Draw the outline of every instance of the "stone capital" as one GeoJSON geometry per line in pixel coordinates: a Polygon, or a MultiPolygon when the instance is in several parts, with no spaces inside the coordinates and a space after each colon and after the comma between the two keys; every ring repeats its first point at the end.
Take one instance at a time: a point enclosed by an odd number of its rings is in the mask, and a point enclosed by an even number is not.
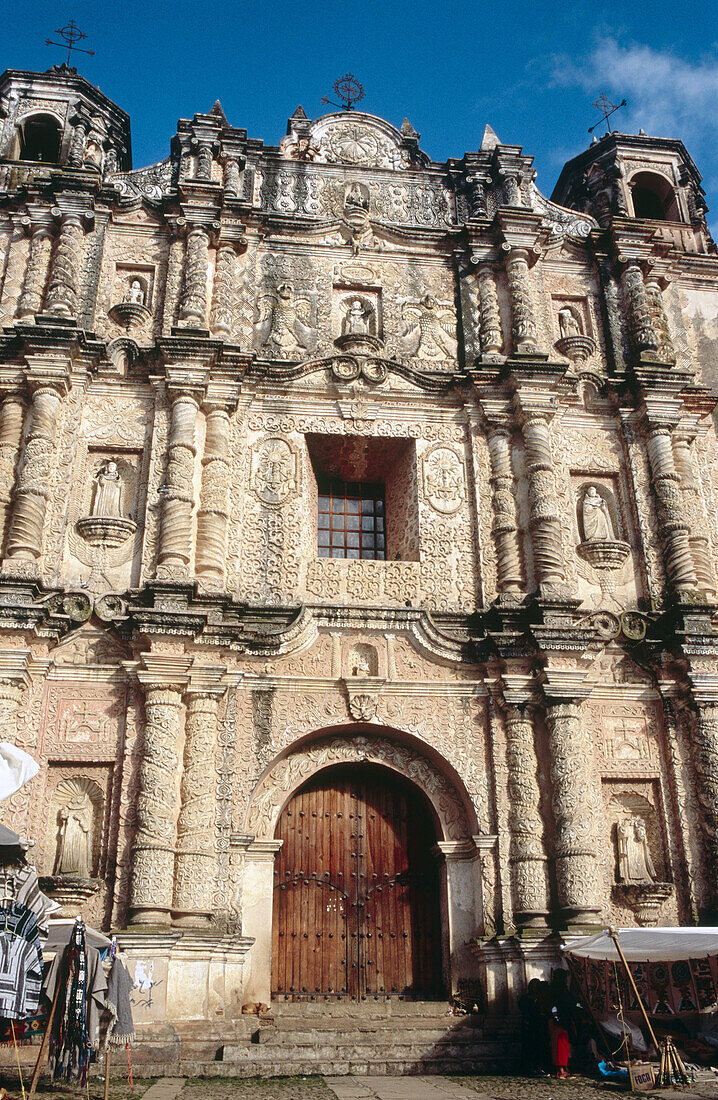
{"type": "Polygon", "coordinates": [[[29,354],[25,356],[28,369],[25,374],[28,386],[32,392],[43,389],[54,389],[62,398],[69,392],[72,364],[69,357],[61,356],[29,354]]]}
{"type": "Polygon", "coordinates": [[[220,411],[233,412],[238,404],[241,392],[241,382],[237,380],[210,379],[207,384],[202,407],[205,412],[220,411]]]}
{"type": "Polygon", "coordinates": [[[283,845],[283,840],[259,840],[253,839],[246,847],[247,858],[253,862],[258,863],[273,863],[276,855],[283,845]]]}
{"type": "Polygon", "coordinates": [[[219,698],[224,694],[228,686],[225,677],[227,671],[225,666],[218,666],[202,665],[195,662],[190,669],[189,680],[186,690],[187,696],[209,696],[219,698]]]}
{"type": "Polygon", "coordinates": [[[29,665],[31,658],[31,650],[14,649],[12,650],[0,650],[0,681],[14,683],[21,688],[28,686],[30,682],[29,665]]]}
{"type": "Polygon", "coordinates": [[[530,266],[538,260],[541,254],[544,242],[545,232],[542,216],[529,209],[507,208],[500,208],[496,216],[500,231],[502,251],[510,253],[517,249],[527,253],[525,257],[530,266]]]}
{"type": "Polygon", "coordinates": [[[549,705],[557,705],[573,703],[580,707],[581,703],[589,696],[595,684],[589,678],[589,669],[552,668],[549,664],[542,671],[540,678],[545,696],[549,705]]]}
{"type": "Polygon", "coordinates": [[[471,862],[477,858],[478,850],[478,846],[474,837],[469,837],[465,839],[446,841],[438,841],[431,850],[437,856],[443,855],[446,862],[471,862]]]}
{"type": "Polygon", "coordinates": [[[181,654],[161,654],[147,653],[140,656],[142,666],[136,673],[138,679],[144,690],[150,690],[154,688],[182,692],[189,681],[189,672],[194,659],[189,655],[181,654]]]}

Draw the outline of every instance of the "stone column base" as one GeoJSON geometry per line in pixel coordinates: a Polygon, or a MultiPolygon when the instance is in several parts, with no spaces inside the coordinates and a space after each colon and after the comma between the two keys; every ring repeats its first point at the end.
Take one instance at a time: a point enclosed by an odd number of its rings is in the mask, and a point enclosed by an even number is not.
{"type": "Polygon", "coordinates": [[[197,1020],[214,1021],[238,1018],[241,1014],[245,960],[254,939],[245,936],[216,934],[212,932],[173,930],[128,929],[116,932],[117,942],[124,955],[134,986],[131,998],[135,1028],[158,1024],[197,1020]]]}

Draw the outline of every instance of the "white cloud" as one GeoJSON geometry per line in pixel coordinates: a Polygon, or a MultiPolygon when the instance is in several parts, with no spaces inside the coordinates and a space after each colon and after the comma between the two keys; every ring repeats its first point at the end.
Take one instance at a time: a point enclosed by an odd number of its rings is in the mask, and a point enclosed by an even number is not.
{"type": "Polygon", "coordinates": [[[612,96],[616,103],[625,98],[629,103],[612,122],[613,127],[628,133],[644,128],[650,136],[678,137],[686,141],[700,142],[710,135],[714,136],[717,128],[715,105],[718,101],[718,58],[714,56],[689,61],[673,53],[638,44],[623,45],[613,37],[601,37],[585,57],[578,59],[555,56],[552,77],[554,85],[581,87],[594,98],[601,90],[612,96]]]}

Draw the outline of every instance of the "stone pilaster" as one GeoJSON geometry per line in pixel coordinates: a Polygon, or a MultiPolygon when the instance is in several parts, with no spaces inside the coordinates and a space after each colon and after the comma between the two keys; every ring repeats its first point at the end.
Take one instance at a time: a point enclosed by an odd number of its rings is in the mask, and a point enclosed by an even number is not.
{"type": "MultiPolygon", "coordinates": [[[[82,213],[73,211],[62,214],[61,227],[56,239],[43,310],[48,314],[73,319],[77,316],[79,303],[80,273],[84,233],[82,213]]],[[[57,216],[60,212],[53,211],[57,216]]]]}
{"type": "Polygon", "coordinates": [[[207,181],[211,180],[211,174],[213,159],[213,154],[212,145],[206,141],[198,144],[197,154],[195,179],[207,181]]]}
{"type": "Polygon", "coordinates": [[[28,218],[30,237],[29,257],[22,289],[18,302],[17,319],[30,318],[41,312],[47,279],[53,240],[53,227],[45,220],[32,221],[28,218]]]}
{"type": "Polygon", "coordinates": [[[522,926],[544,924],[549,909],[544,827],[540,809],[541,796],[538,781],[538,765],[534,741],[534,726],[531,707],[525,702],[518,703],[517,692],[506,686],[504,690],[505,705],[504,713],[508,778],[510,850],[509,858],[512,874],[514,918],[522,926]]]}
{"type": "Polygon", "coordinates": [[[229,511],[229,482],[230,472],[229,445],[230,423],[228,405],[210,400],[206,404],[206,434],[202,465],[202,477],[197,529],[196,573],[204,576],[223,580],[226,556],[226,536],[229,511]]]}
{"type": "Polygon", "coordinates": [[[225,340],[231,335],[234,319],[234,311],[237,301],[236,278],[236,243],[232,241],[220,241],[217,250],[211,309],[211,331],[213,336],[225,340]]]}
{"type": "Polygon", "coordinates": [[[718,675],[691,675],[696,715],[694,724],[692,749],[696,772],[695,785],[700,807],[703,845],[705,864],[705,886],[702,918],[713,924],[718,918],[718,675]]]}
{"type": "Polygon", "coordinates": [[[3,739],[14,741],[17,728],[19,711],[24,692],[31,681],[28,672],[29,650],[14,649],[12,650],[0,650],[0,729],[3,739]]]}
{"type": "Polygon", "coordinates": [[[175,866],[173,916],[176,923],[203,926],[211,920],[213,888],[216,872],[215,831],[215,799],[216,777],[214,766],[217,738],[218,706],[225,689],[220,682],[225,671],[223,667],[199,667],[192,670],[190,685],[185,696],[186,708],[184,755],[180,792],[180,807],[177,828],[177,848],[175,866]]]}
{"type": "MultiPolygon", "coordinates": [[[[33,395],[29,429],[24,450],[10,526],[7,547],[7,558],[32,560],[40,558],[46,509],[49,497],[58,419],[62,400],[69,388],[69,361],[60,359],[52,360],[32,356],[27,361],[38,359],[26,376],[33,395]]],[[[19,412],[14,408],[12,415],[16,418],[19,412]]]]}
{"type": "Polygon", "coordinates": [[[621,282],[628,319],[632,345],[639,358],[645,353],[654,358],[658,351],[659,343],[654,326],[653,316],[646,289],[640,262],[636,259],[626,260],[621,276],[621,282]]]}
{"type": "Polygon", "coordinates": [[[25,414],[25,404],[21,394],[15,392],[5,393],[0,406],[0,549],[4,546],[5,536],[15,485],[25,414]]]}
{"type": "MultiPolygon", "coordinates": [[[[169,392],[172,404],[168,449],[168,456],[162,507],[157,564],[185,569],[191,559],[192,513],[194,498],[194,465],[196,453],[196,422],[202,393],[189,377],[189,382],[174,382],[176,376],[191,376],[193,371],[174,367],[168,369],[169,392]]],[[[194,372],[199,375],[204,379],[204,372],[194,372]]]]}
{"type": "Polygon", "coordinates": [[[683,505],[680,488],[680,478],[675,465],[670,426],[666,422],[648,417],[645,425],[647,450],[649,459],[652,484],[656,498],[660,533],[667,578],[672,589],[679,595],[697,588],[697,581],[689,539],[690,527],[683,505]]]}
{"type": "Polygon", "coordinates": [[[491,464],[492,508],[493,512],[492,533],[495,541],[497,564],[497,587],[500,592],[520,592],[525,586],[525,581],[519,545],[515,482],[511,454],[511,433],[508,425],[489,422],[487,435],[491,464]]]}
{"type": "Polygon", "coordinates": [[[204,329],[207,325],[207,283],[209,256],[209,230],[203,225],[194,225],[188,229],[183,287],[180,301],[179,322],[181,326],[204,329]]]}
{"type": "Polygon", "coordinates": [[[529,519],[536,583],[556,584],[565,581],[560,520],[555,487],[555,470],[549,437],[548,420],[551,414],[543,410],[527,409],[520,418],[524,440],[529,494],[529,519]]]}
{"type": "Polygon", "coordinates": [[[683,513],[689,528],[689,543],[692,555],[693,565],[699,588],[710,596],[716,596],[716,583],[707,531],[708,527],[706,513],[697,485],[690,443],[689,439],[674,435],[672,441],[675,464],[679,479],[683,513]]]}
{"type": "Polygon", "coordinates": [[[552,795],[555,829],[555,857],[558,900],[568,924],[591,922],[596,919],[601,909],[595,830],[596,807],[592,783],[591,748],[579,702],[551,699],[547,707],[552,795]]]}
{"type": "Polygon", "coordinates": [[[133,844],[133,856],[129,906],[131,923],[148,924],[169,923],[174,891],[175,852],[177,839],[177,785],[179,766],[178,746],[181,733],[181,712],[183,691],[187,683],[192,657],[148,654],[143,657],[144,668],[137,673],[145,698],[145,722],[136,806],[136,831],[133,844]]]}

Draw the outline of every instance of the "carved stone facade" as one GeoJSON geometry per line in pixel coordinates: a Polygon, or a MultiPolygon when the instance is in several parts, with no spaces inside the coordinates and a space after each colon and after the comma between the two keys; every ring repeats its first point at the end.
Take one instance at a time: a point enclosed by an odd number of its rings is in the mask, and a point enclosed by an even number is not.
{"type": "MultiPolygon", "coordinates": [[[[42,765],[41,775],[3,807],[3,819],[36,840],[38,868],[65,907],[118,932],[137,963],[178,985],[187,958],[204,984],[199,1015],[214,1020],[271,997],[272,871],[280,816],[292,796],[326,768],[373,766],[414,784],[433,816],[449,940],[443,976],[447,995],[465,978],[481,983],[489,1002],[534,975],[552,959],[551,930],[580,932],[601,922],[673,924],[713,919],[718,911],[718,726],[716,342],[718,259],[706,227],[700,177],[680,141],[609,134],[565,167],[551,201],[534,187],[531,157],[488,132],[479,151],[438,165],[420,149],[417,132],[359,112],[293,117],[279,145],[264,145],[228,123],[219,107],[180,122],[168,160],[133,172],[126,115],[64,66],[44,74],[6,72],[0,150],[0,526],[0,716],[42,765]],[[634,218],[630,178],[672,165],[675,221],[634,218]],[[59,164],[25,160],[23,120],[34,111],[60,128],[59,164]]],[[[197,1005],[179,997],[141,1008],[139,1026],[196,1018],[197,1005]]]]}

